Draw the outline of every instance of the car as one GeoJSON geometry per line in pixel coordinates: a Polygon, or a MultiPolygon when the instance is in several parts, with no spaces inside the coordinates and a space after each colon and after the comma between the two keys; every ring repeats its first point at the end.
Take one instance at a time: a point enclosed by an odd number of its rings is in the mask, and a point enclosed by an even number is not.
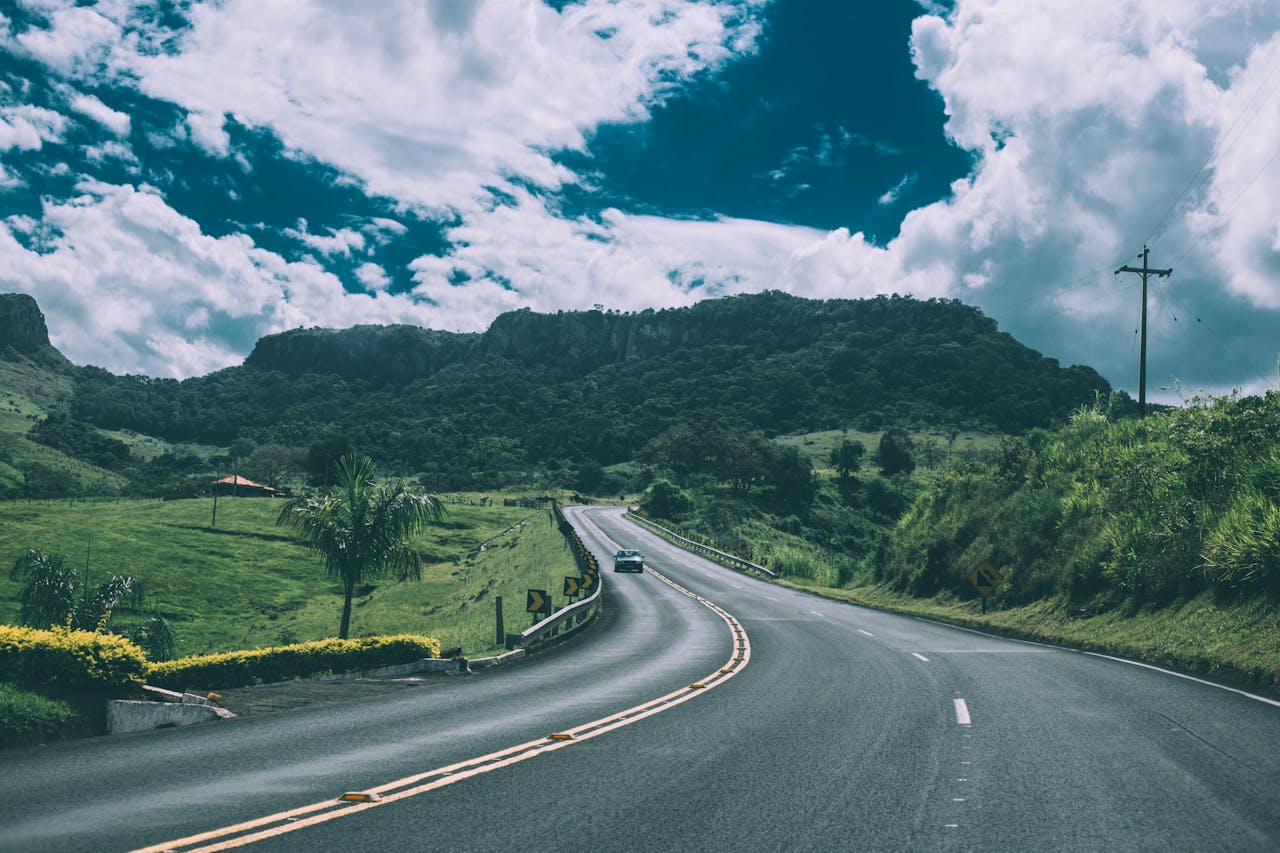
{"type": "Polygon", "coordinates": [[[616,572],[643,572],[644,568],[644,556],[641,552],[631,549],[621,549],[616,552],[614,570],[616,572]]]}

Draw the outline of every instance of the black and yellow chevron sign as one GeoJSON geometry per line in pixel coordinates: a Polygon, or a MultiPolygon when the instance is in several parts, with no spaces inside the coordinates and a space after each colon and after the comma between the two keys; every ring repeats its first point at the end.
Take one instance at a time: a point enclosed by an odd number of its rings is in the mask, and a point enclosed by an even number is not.
{"type": "Polygon", "coordinates": [[[545,590],[527,589],[526,612],[533,613],[540,613],[545,611],[550,612],[550,599],[545,590]]]}

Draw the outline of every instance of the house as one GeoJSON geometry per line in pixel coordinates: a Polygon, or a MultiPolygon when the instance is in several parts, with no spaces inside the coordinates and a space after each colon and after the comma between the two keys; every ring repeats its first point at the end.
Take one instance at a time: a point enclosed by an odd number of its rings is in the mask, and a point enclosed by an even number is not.
{"type": "Polygon", "coordinates": [[[217,494],[251,497],[286,497],[286,492],[254,482],[238,475],[233,475],[216,480],[212,485],[217,494]]]}

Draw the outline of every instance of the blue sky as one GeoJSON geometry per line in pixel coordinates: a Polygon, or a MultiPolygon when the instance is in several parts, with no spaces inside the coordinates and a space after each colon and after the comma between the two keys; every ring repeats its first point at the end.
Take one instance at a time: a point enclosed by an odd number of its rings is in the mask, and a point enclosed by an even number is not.
{"type": "Polygon", "coordinates": [[[54,341],[72,360],[121,371],[186,377],[240,362],[260,335],[298,326],[404,322],[451,330],[480,330],[505,309],[654,308],[771,287],[818,299],[898,292],[976,304],[1022,341],[1065,363],[1090,363],[1115,384],[1136,391],[1138,280],[1112,273],[1150,242],[1153,263],[1176,271],[1153,290],[1149,373],[1153,396],[1277,388],[1280,330],[1280,8],[1271,0],[958,0],[954,3],[835,0],[395,0],[354,6],[306,0],[196,2],[0,0],[0,291],[31,292],[46,311],[54,341]]]}

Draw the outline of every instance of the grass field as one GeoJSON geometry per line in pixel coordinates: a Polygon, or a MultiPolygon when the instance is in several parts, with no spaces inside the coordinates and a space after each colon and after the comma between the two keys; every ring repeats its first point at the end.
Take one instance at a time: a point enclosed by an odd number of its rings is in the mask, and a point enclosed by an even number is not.
{"type": "MultiPolygon", "coordinates": [[[[781,444],[794,446],[811,458],[818,473],[831,476],[836,473],[830,462],[831,451],[844,439],[861,442],[867,450],[862,462],[863,469],[875,468],[874,458],[883,432],[866,432],[854,430],[828,430],[782,437],[775,439],[781,444]]],[[[1001,437],[997,434],[967,431],[957,432],[953,443],[950,435],[943,431],[927,430],[910,433],[917,443],[933,443],[944,460],[948,452],[956,457],[971,457],[997,446],[1001,437]]]]}
{"type": "MultiPolygon", "coordinates": [[[[216,529],[211,527],[213,499],[175,501],[137,500],[12,501],[0,503],[0,569],[7,569],[28,547],[62,555],[94,585],[112,574],[130,574],[142,580],[146,599],[141,609],[120,611],[112,625],[118,630],[156,613],[172,621],[179,634],[179,655],[259,647],[336,635],[341,607],[340,587],[326,576],[322,560],[296,542],[287,529],[274,526],[280,502],[255,498],[219,499],[216,529]]],[[[358,591],[352,618],[352,636],[407,632],[437,637],[445,648],[459,644],[470,657],[496,650],[493,597],[503,595],[509,631],[529,625],[523,610],[527,587],[560,591],[563,576],[577,573],[571,554],[546,511],[502,506],[498,498],[475,495],[446,497],[447,519],[413,542],[424,563],[422,581],[401,583],[385,579],[358,591]]],[[[18,584],[0,574],[0,623],[16,623],[18,584]]]]}

